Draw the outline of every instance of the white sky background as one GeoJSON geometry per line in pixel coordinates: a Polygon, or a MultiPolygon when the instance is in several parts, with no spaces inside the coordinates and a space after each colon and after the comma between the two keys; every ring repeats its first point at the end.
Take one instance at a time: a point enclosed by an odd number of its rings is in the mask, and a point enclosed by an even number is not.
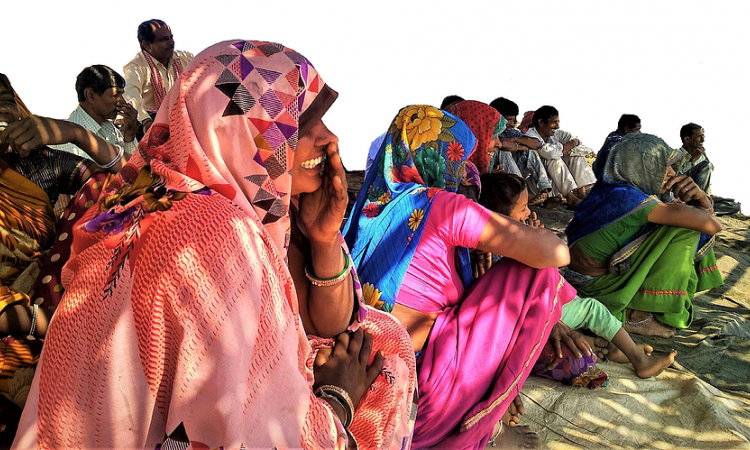
{"type": "Polygon", "coordinates": [[[217,41],[239,38],[276,41],[293,48],[310,59],[325,79],[341,96],[323,120],[339,136],[342,155],[348,169],[363,169],[370,141],[385,131],[400,107],[422,102],[438,106],[444,96],[451,94],[486,102],[503,95],[519,104],[521,113],[548,103],[560,110],[561,128],[577,136],[587,145],[597,151],[623,112],[640,116],[644,132],[658,135],[675,147],[680,147],[679,128],[692,120],[706,128],[706,152],[714,164],[713,193],[743,201],[745,213],[750,207],[748,117],[750,102],[750,29],[747,25],[750,1],[658,1],[440,1],[259,1],[189,0],[166,2],[131,0],[127,2],[4,0],[2,4],[4,48],[0,52],[0,72],[6,73],[33,114],[65,119],[76,106],[75,77],[86,65],[106,64],[118,71],[138,52],[137,24],[158,17],[172,26],[177,48],[197,53],[217,41]]]}

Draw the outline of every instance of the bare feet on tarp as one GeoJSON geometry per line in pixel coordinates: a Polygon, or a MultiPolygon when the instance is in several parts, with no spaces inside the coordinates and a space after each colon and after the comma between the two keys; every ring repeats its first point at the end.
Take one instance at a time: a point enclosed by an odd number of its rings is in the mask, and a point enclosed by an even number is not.
{"type": "Polygon", "coordinates": [[[601,361],[610,357],[609,350],[610,342],[603,338],[596,336],[583,335],[586,340],[589,344],[596,355],[601,361]]]}
{"type": "MultiPolygon", "coordinates": [[[[609,346],[607,348],[607,358],[611,361],[618,363],[630,363],[628,357],[619,349],[613,344],[609,342],[609,346]]],[[[645,356],[651,356],[653,351],[653,347],[647,344],[638,344],[637,347],[642,350],[645,356]]]]}
{"type": "Polygon", "coordinates": [[[542,444],[540,437],[528,426],[522,425],[512,428],[503,424],[503,422],[498,422],[493,433],[492,437],[485,448],[490,448],[515,449],[519,450],[524,449],[537,449],[541,448],[542,444]]]}
{"type": "Polygon", "coordinates": [[[627,320],[624,326],[627,333],[666,338],[670,338],[674,337],[676,331],[675,328],[662,324],[653,318],[653,314],[647,312],[635,310],[628,310],[627,315],[627,320]]]}
{"type": "Polygon", "coordinates": [[[632,363],[637,375],[641,378],[649,378],[657,375],[665,369],[673,364],[677,353],[674,349],[666,355],[661,356],[649,355],[644,355],[636,359],[632,363]]]}
{"type": "Polygon", "coordinates": [[[525,414],[525,409],[521,400],[520,396],[516,396],[501,419],[504,424],[510,427],[516,427],[520,422],[521,416],[525,414]]]}

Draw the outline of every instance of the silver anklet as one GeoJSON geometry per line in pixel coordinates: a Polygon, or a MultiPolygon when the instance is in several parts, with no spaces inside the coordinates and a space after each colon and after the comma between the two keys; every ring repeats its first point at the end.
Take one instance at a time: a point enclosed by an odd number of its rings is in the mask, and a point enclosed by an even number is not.
{"type": "Polygon", "coordinates": [[[502,431],[505,426],[505,425],[501,420],[500,423],[500,427],[497,432],[495,432],[491,438],[488,443],[488,445],[492,447],[496,447],[498,445],[495,441],[502,431]]]}
{"type": "Polygon", "coordinates": [[[652,321],[654,317],[653,314],[649,313],[647,317],[644,319],[640,321],[636,322],[626,321],[626,325],[630,326],[631,327],[640,327],[644,326],[648,324],[652,321]]]}

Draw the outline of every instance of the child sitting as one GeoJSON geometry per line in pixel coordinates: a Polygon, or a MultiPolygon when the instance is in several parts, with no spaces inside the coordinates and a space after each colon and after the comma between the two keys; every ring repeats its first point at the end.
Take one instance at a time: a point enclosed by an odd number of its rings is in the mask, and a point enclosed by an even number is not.
{"type": "MultiPolygon", "coordinates": [[[[673,350],[666,356],[651,356],[653,348],[647,345],[637,346],[622,326],[621,322],[615,318],[603,304],[592,298],[577,297],[562,307],[561,322],[573,329],[588,329],[598,336],[606,340],[606,355],[608,359],[620,363],[631,362],[637,375],[642,378],[648,378],[654,376],[673,363],[677,352],[673,350]]],[[[524,180],[516,175],[503,173],[494,173],[481,176],[482,189],[479,203],[490,210],[504,215],[531,226],[542,227],[536,215],[529,210],[528,205],[529,196],[524,180]]]]}

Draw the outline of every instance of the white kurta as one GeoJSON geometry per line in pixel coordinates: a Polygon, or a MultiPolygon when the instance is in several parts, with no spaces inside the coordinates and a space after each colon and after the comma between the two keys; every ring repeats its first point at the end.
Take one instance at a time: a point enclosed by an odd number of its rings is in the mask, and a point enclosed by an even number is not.
{"type": "Polygon", "coordinates": [[[534,127],[527,129],[526,136],[539,140],[543,145],[537,151],[541,157],[553,186],[553,193],[565,195],[577,188],[590,185],[596,182],[596,178],[584,155],[592,151],[589,148],[581,145],[573,149],[570,156],[563,156],[563,147],[565,143],[572,139],[572,135],[559,129],[546,142],[540,135],[534,127]]]}

